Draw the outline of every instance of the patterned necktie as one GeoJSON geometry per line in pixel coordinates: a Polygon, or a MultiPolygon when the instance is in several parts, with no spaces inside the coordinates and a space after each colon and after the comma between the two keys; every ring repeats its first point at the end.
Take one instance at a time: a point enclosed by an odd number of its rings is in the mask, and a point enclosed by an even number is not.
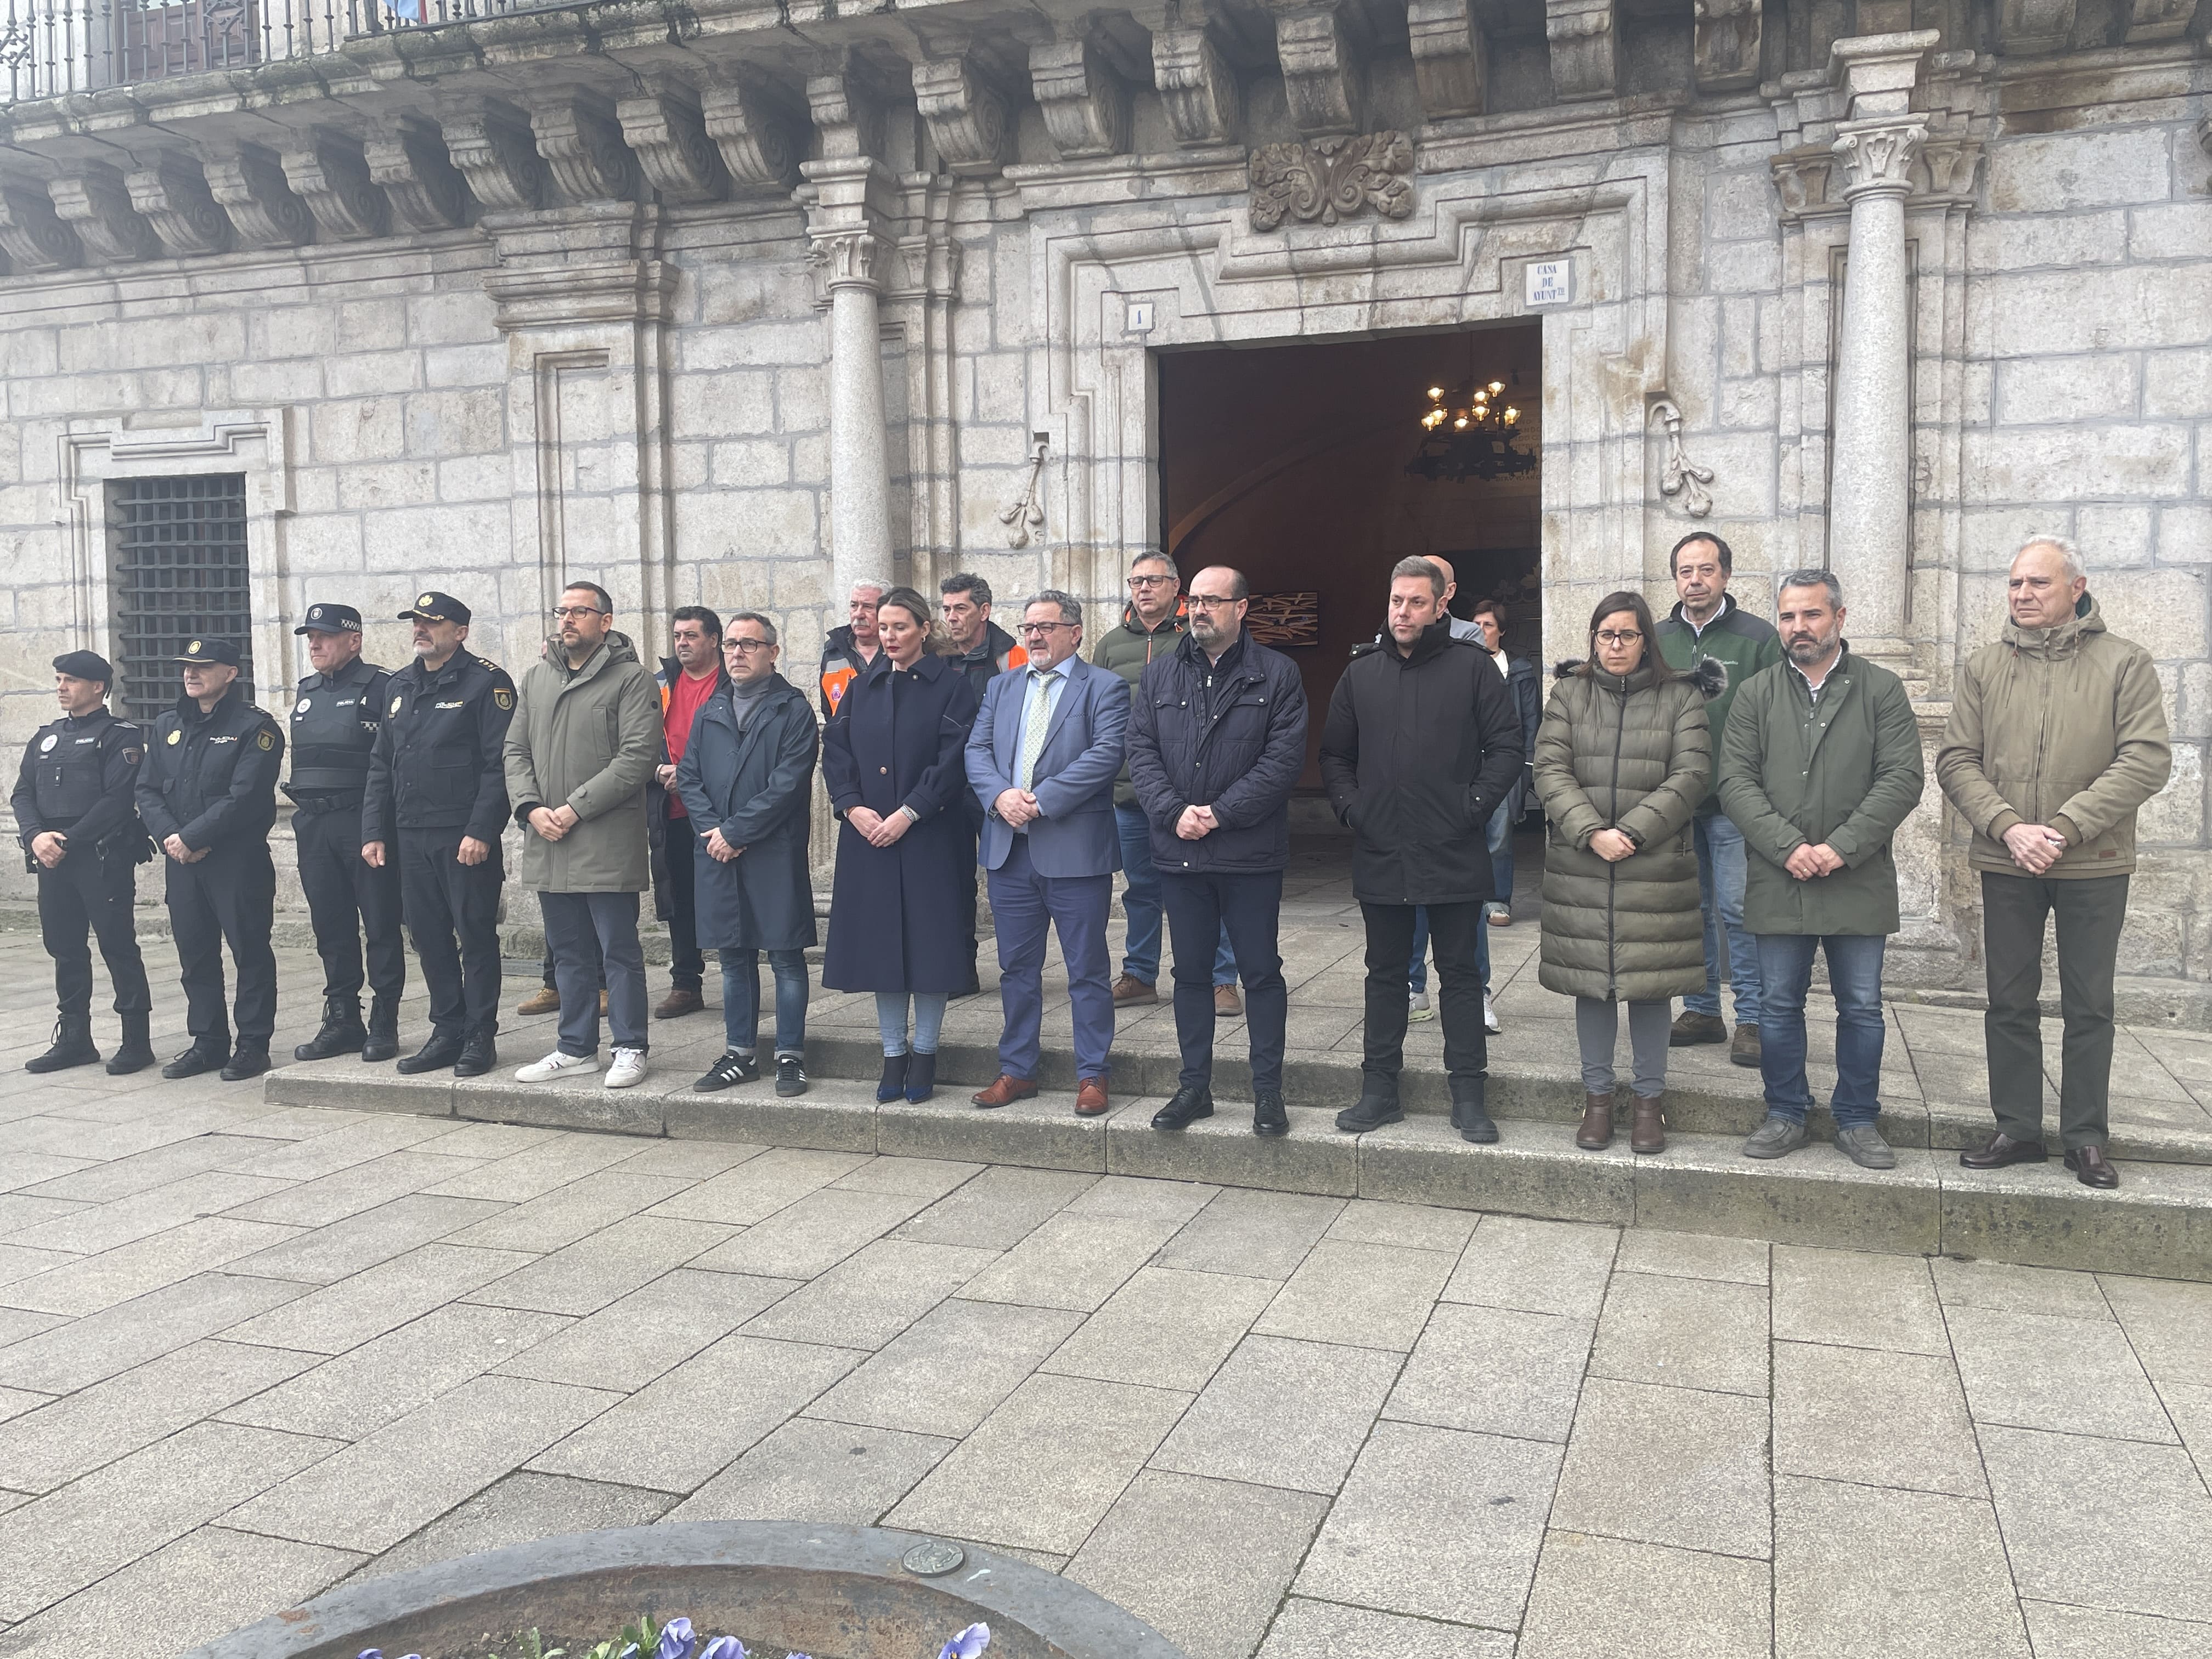
{"type": "Polygon", "coordinates": [[[1060,677],[1053,672],[1031,669],[1030,678],[1032,692],[1024,726],[1016,786],[1026,791],[1033,788],[1035,769],[1045,742],[1060,677]]]}

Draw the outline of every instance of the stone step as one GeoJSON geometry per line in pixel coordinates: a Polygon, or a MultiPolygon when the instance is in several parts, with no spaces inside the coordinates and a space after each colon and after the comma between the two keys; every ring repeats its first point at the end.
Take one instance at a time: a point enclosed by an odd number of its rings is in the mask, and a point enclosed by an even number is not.
{"type": "Polygon", "coordinates": [[[1772,1164],[1743,1159],[1735,1137],[1675,1129],[1663,1154],[1636,1158],[1622,1139],[1600,1154],[1577,1150],[1563,1125],[1509,1118],[1498,1145],[1468,1146],[1438,1113],[1424,1111],[1365,1136],[1336,1132],[1328,1108],[1292,1106],[1291,1135],[1267,1140],[1250,1133],[1249,1108],[1224,1103],[1214,1117],[1174,1135],[1149,1127],[1161,1097],[1124,1091],[1113,1112],[1095,1120],[1074,1117],[1072,1094],[1055,1090],[997,1112],[975,1109],[957,1083],[925,1103],[878,1106],[867,1085],[825,1077],[800,1098],[779,1099],[769,1081],[706,1095],[690,1090],[688,1076],[653,1076],[633,1090],[610,1091],[589,1078],[523,1086],[506,1069],[482,1079],[401,1079],[388,1067],[335,1062],[285,1066],[265,1078],[265,1098],[276,1104],[419,1113],[532,1126],[1053,1168],[1370,1199],[1835,1247],[1983,1257],[2022,1264],[2212,1281],[2212,1169],[2172,1164],[2129,1164],[2117,1192],[2092,1192],[2054,1162],[1986,1174],[1962,1170],[1945,1151],[1900,1146],[1896,1170],[1863,1171],[1825,1143],[1772,1164]]]}

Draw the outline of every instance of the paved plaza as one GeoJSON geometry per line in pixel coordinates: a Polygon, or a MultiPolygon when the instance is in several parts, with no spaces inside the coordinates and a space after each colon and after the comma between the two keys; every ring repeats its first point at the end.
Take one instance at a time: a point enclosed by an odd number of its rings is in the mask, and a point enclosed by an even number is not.
{"type": "MultiPolygon", "coordinates": [[[[1196,1659],[1490,1659],[1633,1654],[2168,1659],[2212,1653],[2212,1285],[1760,1243],[1090,1174],[267,1105],[261,1085],[16,1072],[46,1040],[47,965],[32,935],[0,934],[0,1005],[9,1015],[0,1151],[0,1656],[179,1650],[343,1582],[546,1534],[671,1519],[799,1517],[898,1526],[981,1543],[1065,1572],[1154,1623],[1196,1659]]],[[[313,958],[284,951],[287,1018],[312,1012],[313,958]]],[[[861,1085],[824,1079],[817,1096],[859,1103],[861,1085]]]]}

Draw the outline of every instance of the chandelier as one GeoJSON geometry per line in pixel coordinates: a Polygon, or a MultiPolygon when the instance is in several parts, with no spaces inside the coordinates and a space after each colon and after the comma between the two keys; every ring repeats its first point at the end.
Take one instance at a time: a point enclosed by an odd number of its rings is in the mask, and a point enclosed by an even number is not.
{"type": "Polygon", "coordinates": [[[1504,383],[1494,380],[1449,390],[1439,384],[1427,389],[1428,405],[1419,419],[1424,436],[1406,471],[1433,480],[1492,479],[1531,471],[1540,464],[1536,453],[1516,447],[1522,410],[1506,401],[1504,383]]]}

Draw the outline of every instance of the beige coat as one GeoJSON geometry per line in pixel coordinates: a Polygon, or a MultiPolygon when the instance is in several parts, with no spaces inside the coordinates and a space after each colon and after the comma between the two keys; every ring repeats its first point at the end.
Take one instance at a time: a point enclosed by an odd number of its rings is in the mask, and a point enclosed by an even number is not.
{"type": "Polygon", "coordinates": [[[2066,848],[2047,874],[2050,878],[2090,878],[2133,872],[2136,810],[2164,787],[2171,771],[2171,752],[2160,686],[2148,653],[2107,631],[2093,598],[2085,594],[2075,617],[2052,629],[2028,631],[2008,622],[2001,640],[1974,653],[1958,678],[1952,715],[1935,766],[1940,787],[1974,830],[1969,864],[1978,872],[2020,872],[2001,838],[2015,824],[2040,822],[2066,836],[2066,848]]]}
{"type": "Polygon", "coordinates": [[[661,708],[655,681],[627,640],[613,635],[578,669],[571,671],[556,650],[532,666],[520,682],[519,704],[505,739],[504,764],[508,797],[526,829],[519,878],[538,892],[641,892],[650,885],[647,787],[662,750],[661,708]],[[580,820],[559,842],[548,842],[528,827],[526,811],[532,805],[573,807],[580,820]]]}

